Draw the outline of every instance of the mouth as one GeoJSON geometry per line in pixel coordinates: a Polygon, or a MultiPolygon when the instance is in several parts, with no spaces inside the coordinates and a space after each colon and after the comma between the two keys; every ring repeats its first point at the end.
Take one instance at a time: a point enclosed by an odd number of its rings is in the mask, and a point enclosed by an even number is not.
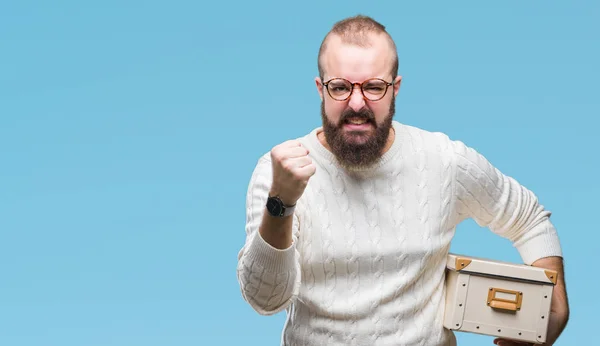
{"type": "Polygon", "coordinates": [[[358,125],[362,125],[370,122],[368,121],[370,120],[363,118],[349,118],[344,121],[344,124],[358,125]]]}
{"type": "Polygon", "coordinates": [[[363,131],[367,130],[372,127],[372,124],[370,120],[365,118],[360,118],[355,117],[351,118],[348,118],[343,121],[343,127],[354,131],[363,131]]]}

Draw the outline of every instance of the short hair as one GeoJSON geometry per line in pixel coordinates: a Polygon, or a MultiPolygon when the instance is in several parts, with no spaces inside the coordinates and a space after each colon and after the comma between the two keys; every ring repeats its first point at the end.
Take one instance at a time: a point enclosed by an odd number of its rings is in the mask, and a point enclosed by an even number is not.
{"type": "Polygon", "coordinates": [[[363,47],[370,47],[369,34],[384,34],[388,39],[393,52],[393,57],[391,73],[393,78],[397,77],[399,62],[395,43],[390,34],[386,31],[386,27],[377,21],[370,17],[365,15],[356,15],[356,16],[345,18],[335,23],[332,28],[327,34],[323,40],[320,47],[318,57],[318,69],[320,78],[323,79],[325,72],[321,62],[321,59],[327,47],[328,38],[332,35],[336,35],[340,37],[342,42],[363,47]]]}

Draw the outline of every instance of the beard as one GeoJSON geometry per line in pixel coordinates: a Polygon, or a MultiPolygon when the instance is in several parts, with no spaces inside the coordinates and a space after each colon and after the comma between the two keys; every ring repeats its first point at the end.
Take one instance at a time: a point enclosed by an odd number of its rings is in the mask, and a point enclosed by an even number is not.
{"type": "Polygon", "coordinates": [[[330,147],[332,152],[340,164],[350,170],[367,168],[373,165],[383,154],[392,126],[392,122],[395,112],[395,99],[393,97],[388,114],[381,124],[378,124],[372,111],[366,107],[357,112],[351,109],[344,111],[341,116],[338,125],[330,122],[325,111],[323,101],[321,104],[321,113],[325,138],[330,147]],[[342,129],[347,120],[352,118],[364,119],[370,126],[374,128],[374,133],[365,133],[357,131],[349,131],[342,129]]]}

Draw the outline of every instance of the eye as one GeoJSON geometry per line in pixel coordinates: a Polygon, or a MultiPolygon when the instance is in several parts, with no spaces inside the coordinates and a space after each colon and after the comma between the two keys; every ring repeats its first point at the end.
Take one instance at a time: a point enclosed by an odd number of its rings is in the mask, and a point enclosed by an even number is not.
{"type": "Polygon", "coordinates": [[[373,82],[366,84],[364,87],[365,91],[373,92],[377,93],[378,92],[383,92],[385,89],[385,85],[384,83],[380,83],[373,82]]]}
{"type": "Polygon", "coordinates": [[[333,92],[339,93],[346,92],[350,89],[349,88],[346,84],[342,83],[330,83],[329,85],[329,89],[333,92]]]}

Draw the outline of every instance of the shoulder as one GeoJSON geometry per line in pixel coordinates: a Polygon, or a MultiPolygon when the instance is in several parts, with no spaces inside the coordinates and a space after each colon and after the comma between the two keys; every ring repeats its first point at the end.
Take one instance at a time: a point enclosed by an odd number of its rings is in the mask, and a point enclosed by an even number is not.
{"type": "Polygon", "coordinates": [[[495,168],[487,159],[483,154],[473,147],[458,139],[454,139],[442,132],[436,132],[424,130],[413,126],[405,126],[407,132],[414,138],[419,138],[420,140],[413,141],[422,146],[422,150],[437,157],[447,164],[450,164],[466,172],[475,169],[484,172],[490,172],[495,173],[495,168]]]}
{"type": "Polygon", "coordinates": [[[454,152],[456,145],[461,142],[452,139],[448,134],[440,131],[434,131],[428,130],[414,126],[395,122],[394,126],[401,141],[405,143],[410,143],[410,147],[414,149],[415,151],[422,150],[432,154],[451,154],[454,152]]]}

